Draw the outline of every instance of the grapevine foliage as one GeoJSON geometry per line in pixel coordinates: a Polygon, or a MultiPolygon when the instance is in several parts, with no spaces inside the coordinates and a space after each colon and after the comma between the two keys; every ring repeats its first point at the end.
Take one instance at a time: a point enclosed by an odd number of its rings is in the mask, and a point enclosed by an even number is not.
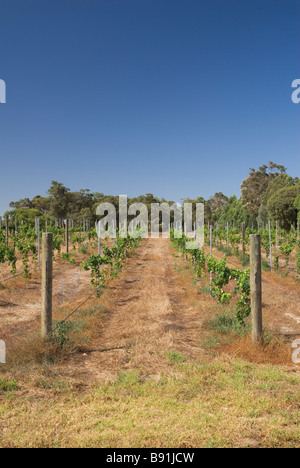
{"type": "Polygon", "coordinates": [[[140,239],[138,238],[132,238],[129,236],[126,238],[117,240],[116,246],[109,248],[106,245],[103,250],[103,255],[93,254],[88,258],[88,260],[81,263],[81,268],[91,272],[91,281],[92,285],[97,291],[98,298],[100,295],[101,287],[105,287],[109,278],[116,278],[121,268],[129,250],[131,250],[138,246],[140,239]],[[102,270],[102,266],[110,267],[102,270]]]}
{"type": "Polygon", "coordinates": [[[186,255],[192,262],[197,276],[201,277],[208,273],[212,273],[212,280],[211,289],[213,297],[217,299],[219,303],[228,304],[233,296],[238,296],[236,307],[236,318],[239,323],[244,324],[244,320],[251,314],[250,290],[250,269],[240,270],[229,267],[226,262],[226,258],[218,260],[210,255],[211,254],[205,256],[204,249],[191,249],[187,250],[185,249],[186,243],[189,239],[184,235],[180,238],[176,238],[173,231],[171,231],[171,239],[176,248],[186,255]],[[225,286],[229,284],[233,279],[236,283],[233,293],[225,292],[225,286]]]}

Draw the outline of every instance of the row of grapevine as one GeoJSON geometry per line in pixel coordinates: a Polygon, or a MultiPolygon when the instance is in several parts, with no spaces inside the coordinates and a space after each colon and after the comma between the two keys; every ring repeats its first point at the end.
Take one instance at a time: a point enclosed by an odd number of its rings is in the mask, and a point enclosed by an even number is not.
{"type": "MultiPolygon", "coordinates": [[[[293,228],[289,233],[284,230],[279,230],[275,228],[271,228],[267,230],[263,229],[256,231],[249,228],[245,229],[245,236],[236,228],[225,229],[216,226],[213,230],[213,242],[215,246],[221,250],[222,248],[228,254],[232,253],[236,256],[240,256],[240,246],[244,247],[245,254],[249,253],[250,239],[250,234],[260,234],[261,238],[261,243],[264,250],[266,259],[269,261],[275,271],[280,270],[280,258],[284,261],[283,269],[286,276],[289,272],[290,261],[292,254],[295,254],[296,266],[296,273],[300,275],[300,243],[297,230],[293,228]]],[[[207,226],[205,229],[205,239],[207,244],[210,244],[209,233],[207,226]]]]}
{"type": "Polygon", "coordinates": [[[176,249],[190,261],[194,267],[196,275],[199,279],[208,275],[210,276],[210,286],[212,295],[219,303],[228,304],[234,296],[237,296],[236,307],[236,317],[239,323],[243,324],[245,319],[249,316],[251,311],[250,298],[250,269],[241,270],[229,267],[226,262],[226,258],[218,260],[210,254],[205,255],[204,249],[186,249],[186,243],[190,240],[184,235],[180,238],[175,235],[175,231],[171,229],[171,240],[176,249]],[[225,292],[225,287],[232,281],[236,284],[232,292],[225,292]]]}
{"type": "MultiPolygon", "coordinates": [[[[33,267],[38,268],[38,255],[40,248],[40,233],[39,228],[28,225],[22,225],[18,227],[18,231],[8,231],[5,229],[0,229],[0,264],[8,263],[11,268],[11,274],[14,275],[17,273],[17,260],[22,259],[22,268],[25,278],[30,277],[30,273],[29,262],[31,261],[33,267]]],[[[68,231],[69,239],[74,252],[77,251],[85,255],[89,249],[97,248],[98,238],[96,229],[92,229],[83,233],[79,231],[79,228],[75,228],[68,231]]],[[[66,242],[66,230],[63,228],[52,227],[48,227],[48,232],[52,232],[53,236],[53,255],[61,256],[62,247],[66,242]]],[[[62,253],[62,260],[70,261],[70,256],[66,253],[62,253]]]]}
{"type": "Polygon", "coordinates": [[[134,249],[140,244],[141,237],[133,238],[128,235],[127,238],[120,238],[117,234],[117,240],[114,246],[111,248],[104,246],[102,255],[98,254],[93,254],[85,261],[81,263],[81,267],[85,270],[91,272],[91,282],[93,287],[97,289],[97,295],[100,296],[101,287],[105,287],[109,279],[116,278],[124,263],[129,251],[134,249]],[[103,265],[110,268],[102,269],[103,265]]]}

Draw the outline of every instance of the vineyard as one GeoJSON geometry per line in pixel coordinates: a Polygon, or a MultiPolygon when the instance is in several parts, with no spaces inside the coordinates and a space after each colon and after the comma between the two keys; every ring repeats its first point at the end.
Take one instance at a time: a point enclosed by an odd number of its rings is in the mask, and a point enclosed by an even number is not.
{"type": "MultiPolygon", "coordinates": [[[[100,297],[102,292],[113,278],[117,278],[127,257],[129,256],[131,251],[139,245],[140,237],[133,238],[128,235],[125,239],[117,236],[116,240],[101,244],[96,229],[80,231],[80,229],[60,229],[55,226],[46,230],[52,234],[53,257],[54,263],[57,263],[60,269],[62,264],[69,265],[76,274],[78,287],[81,275],[86,281],[87,277],[83,272],[89,272],[90,280],[90,288],[94,291],[89,297],[95,296],[100,297]]],[[[38,222],[35,227],[29,226],[22,226],[10,236],[8,229],[0,231],[0,262],[2,266],[0,276],[0,280],[3,290],[8,290],[10,286],[3,286],[2,282],[6,285],[20,277],[29,282],[33,278],[41,280],[41,238],[38,222]]],[[[63,302],[65,285],[68,279],[61,278],[60,293],[63,302]]],[[[9,303],[4,300],[1,306],[5,307],[6,303],[10,307],[9,303]]],[[[68,276],[74,276],[73,271],[70,275],[70,268],[68,268],[68,276]]],[[[55,325],[55,329],[60,327],[61,322],[55,325]]],[[[86,293],[91,292],[86,284],[86,293]]]]}
{"type": "MultiPolygon", "coordinates": [[[[52,446],[56,444],[85,446],[127,444],[136,443],[140,436],[132,427],[134,423],[130,414],[130,395],[134,395],[142,408],[158,406],[151,396],[161,394],[161,405],[173,405],[174,382],[180,382],[184,397],[177,395],[174,417],[189,411],[192,424],[191,445],[199,444],[196,420],[192,416],[193,406],[205,394],[197,392],[203,378],[207,383],[207,392],[213,392],[219,387],[220,399],[209,400],[210,412],[223,417],[224,405],[233,404],[237,385],[244,396],[250,391],[253,399],[244,410],[248,414],[256,411],[256,397],[266,405],[261,414],[273,407],[278,392],[259,390],[255,385],[265,389],[268,381],[285,382],[285,398],[293,393],[289,405],[296,405],[298,395],[293,385],[299,384],[292,358],[291,342],[300,335],[299,300],[299,243],[297,230],[259,229],[262,245],[264,342],[257,346],[251,344],[250,255],[250,236],[258,232],[243,225],[236,227],[223,226],[205,227],[205,243],[202,249],[186,249],[186,242],[194,236],[185,234],[178,238],[178,230],[171,228],[170,239],[142,239],[138,236],[121,238],[118,229],[116,239],[99,239],[97,230],[88,226],[71,227],[72,223],[60,227],[35,224],[19,225],[18,229],[2,227],[0,235],[0,315],[2,336],[7,346],[8,365],[1,367],[0,382],[3,397],[19,400],[21,393],[34,391],[41,399],[36,412],[29,395],[26,406],[32,417],[31,436],[16,426],[21,417],[19,413],[9,412],[12,424],[2,437],[7,446],[12,431],[18,431],[20,445],[52,446]],[[62,428],[60,416],[52,413],[52,406],[47,404],[48,395],[56,404],[56,409],[74,394],[84,405],[96,405],[96,400],[89,401],[91,389],[100,387],[97,398],[109,413],[112,404],[116,411],[115,416],[104,416],[103,425],[114,421],[119,428],[122,423],[117,408],[122,403],[126,416],[123,423],[128,435],[124,437],[113,430],[105,430],[99,438],[94,431],[83,440],[79,424],[86,428],[93,424],[93,417],[78,409],[78,421],[68,419],[68,429],[79,434],[73,441],[62,428]],[[49,339],[44,343],[40,337],[41,303],[41,273],[43,260],[42,235],[46,230],[53,235],[53,324],[49,339]],[[57,421],[62,439],[59,443],[55,434],[43,431],[37,414],[42,409],[49,419],[57,421]],[[240,388],[240,373],[257,383],[240,388]],[[221,390],[223,375],[228,375],[228,388],[221,390]],[[274,368],[283,372],[279,380],[274,374],[274,368]],[[192,406],[184,410],[185,400],[192,406]]],[[[226,417],[220,426],[219,443],[209,428],[202,443],[216,445],[258,445],[289,444],[287,435],[276,435],[272,428],[272,419],[256,423],[257,431],[255,437],[244,427],[239,424],[234,428],[226,417]],[[234,442],[225,442],[229,430],[234,442]]],[[[163,437],[169,445],[183,445],[188,429],[169,435],[163,430],[154,429],[149,444],[159,444],[163,437]]],[[[147,431],[148,424],[154,428],[159,423],[146,411],[143,431],[147,431]]],[[[288,420],[290,415],[287,409],[282,417],[288,420]]],[[[167,418],[166,425],[175,423],[167,418]]],[[[161,409],[164,415],[171,414],[161,409]]]]}
{"type": "Polygon", "coordinates": [[[0,149],[1,161],[0,241],[0,448],[101,448],[100,465],[118,463],[136,466],[183,463],[200,465],[199,448],[300,448],[300,190],[299,135],[300,86],[298,53],[300,0],[197,1],[105,0],[1,1],[0,149]]]}
{"type": "MultiPolygon", "coordinates": [[[[256,230],[246,227],[244,222],[240,228],[230,227],[228,222],[222,229],[219,225],[204,228],[205,246],[201,249],[186,249],[186,244],[189,240],[187,235],[175,229],[171,229],[171,240],[175,248],[192,266],[195,272],[195,276],[209,291],[211,297],[220,305],[227,305],[234,303],[236,321],[242,325],[251,314],[250,296],[250,260],[249,251],[251,234],[260,234],[262,250],[262,267],[265,272],[272,272],[278,280],[288,278],[293,279],[296,286],[300,277],[300,253],[299,230],[293,229],[289,232],[276,228],[271,229],[271,224],[265,229],[256,230]]],[[[96,228],[91,229],[86,222],[84,226],[68,228],[71,223],[67,222],[66,226],[62,227],[43,225],[43,229],[52,234],[54,263],[71,267],[76,271],[77,279],[81,276],[87,280],[87,272],[89,272],[91,289],[98,299],[111,280],[117,278],[127,257],[141,242],[139,235],[134,238],[128,234],[126,239],[120,238],[118,230],[115,241],[108,239],[104,242],[99,239],[96,228]]],[[[39,220],[37,218],[34,226],[29,224],[9,229],[8,224],[0,230],[0,283],[3,289],[8,289],[2,285],[19,278],[30,281],[33,275],[36,278],[40,277],[41,261],[41,233],[39,220]]],[[[64,295],[64,279],[61,279],[61,294],[64,295]]]]}
{"type": "Polygon", "coordinates": [[[255,230],[250,228],[244,229],[244,236],[237,228],[225,229],[221,229],[217,227],[213,232],[214,245],[222,251],[223,249],[227,255],[234,255],[238,258],[241,254],[245,259],[249,251],[250,239],[251,234],[259,233],[261,237],[261,242],[263,249],[263,255],[267,262],[265,264],[266,268],[270,267],[271,270],[279,271],[283,277],[292,274],[297,278],[300,276],[300,252],[299,231],[292,227],[290,232],[277,228],[270,228],[255,230]]]}

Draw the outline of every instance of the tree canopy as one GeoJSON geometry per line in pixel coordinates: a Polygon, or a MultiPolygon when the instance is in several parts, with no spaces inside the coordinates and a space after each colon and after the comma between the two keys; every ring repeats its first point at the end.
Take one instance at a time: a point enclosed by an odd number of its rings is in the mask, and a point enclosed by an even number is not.
{"type": "MultiPolygon", "coordinates": [[[[269,219],[279,222],[283,228],[288,229],[300,219],[300,178],[294,178],[287,174],[284,166],[270,161],[268,165],[261,165],[258,170],[250,169],[249,176],[241,183],[241,198],[239,199],[235,196],[228,197],[220,191],[206,200],[200,195],[196,199],[186,198],[182,202],[193,203],[193,219],[195,219],[195,203],[205,203],[205,223],[218,224],[233,223],[237,226],[244,222],[250,225],[266,223],[269,219]]],[[[55,218],[60,226],[65,218],[72,218],[77,226],[84,219],[89,219],[92,225],[96,219],[96,208],[100,203],[107,202],[114,204],[118,216],[119,204],[119,197],[114,195],[106,195],[101,192],[92,192],[88,189],[82,189],[78,191],[72,191],[61,182],[53,181],[46,196],[36,195],[32,200],[25,198],[10,203],[11,210],[4,215],[13,215],[27,222],[34,222],[35,216],[44,219],[55,218]]],[[[159,203],[166,202],[171,206],[174,202],[159,198],[151,193],[128,199],[128,205],[134,203],[146,203],[149,212],[152,203],[159,203]]]]}

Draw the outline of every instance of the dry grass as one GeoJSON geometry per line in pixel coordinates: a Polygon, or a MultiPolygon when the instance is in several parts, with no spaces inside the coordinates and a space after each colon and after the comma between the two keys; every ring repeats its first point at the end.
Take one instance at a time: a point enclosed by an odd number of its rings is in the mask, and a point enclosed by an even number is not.
{"type": "Polygon", "coordinates": [[[272,338],[270,342],[266,344],[255,345],[252,343],[251,336],[247,334],[247,336],[234,341],[229,344],[222,347],[222,352],[241,358],[253,363],[262,364],[285,365],[291,366],[293,365],[291,357],[292,352],[291,349],[291,344],[281,338],[276,337],[272,338]]]}
{"type": "Polygon", "coordinates": [[[242,360],[226,357],[210,362],[205,360],[197,364],[186,358],[178,359],[179,353],[164,358],[172,371],[167,375],[161,374],[145,377],[143,369],[119,373],[115,381],[78,390],[71,381],[44,377],[43,380],[32,382],[32,393],[19,390],[0,392],[0,415],[1,447],[212,447],[300,447],[300,431],[299,426],[300,378],[294,370],[266,365],[258,366],[242,360]]]}
{"type": "MultiPolygon", "coordinates": [[[[70,380],[76,388],[83,386],[91,379],[82,368],[78,373],[75,371],[77,360],[81,360],[83,355],[85,355],[93,350],[111,313],[103,303],[92,301],[77,313],[75,317],[53,333],[47,341],[41,339],[39,331],[34,329],[29,333],[12,340],[7,348],[7,364],[0,367],[0,376],[8,380],[15,379],[19,382],[24,391],[34,393],[35,382],[41,382],[46,379],[50,382],[70,380]]],[[[70,308],[64,307],[56,311],[55,315],[56,321],[61,320],[70,312],[70,308]]]]}
{"type": "Polygon", "coordinates": [[[225,307],[215,306],[211,306],[212,316],[205,324],[204,345],[207,349],[211,348],[211,354],[216,355],[221,355],[225,354],[244,359],[250,362],[258,364],[268,364],[292,366],[292,350],[291,345],[292,341],[280,336],[273,335],[268,329],[264,329],[263,342],[257,345],[253,344],[251,334],[251,323],[250,318],[246,320],[244,326],[237,323],[234,308],[230,306],[225,307]]]}

